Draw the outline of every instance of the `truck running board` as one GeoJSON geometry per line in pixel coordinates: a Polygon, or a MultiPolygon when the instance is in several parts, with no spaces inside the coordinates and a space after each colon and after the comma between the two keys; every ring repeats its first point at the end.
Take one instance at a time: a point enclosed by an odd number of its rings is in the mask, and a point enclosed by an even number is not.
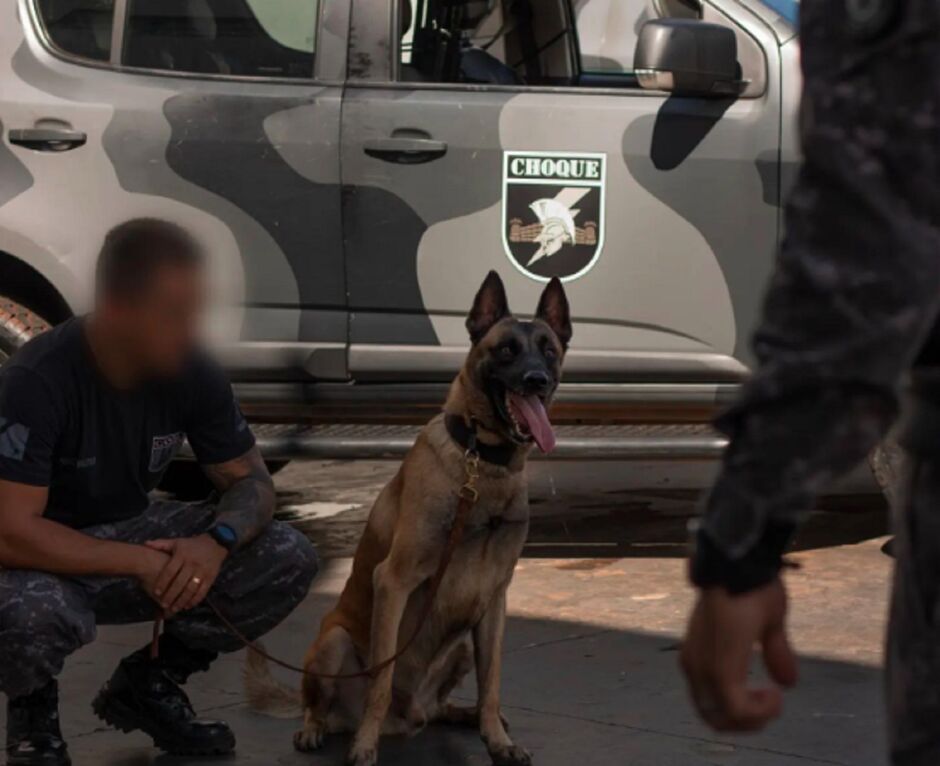
{"type": "MultiPolygon", "coordinates": [[[[560,426],[556,428],[557,446],[550,459],[569,460],[707,460],[719,457],[727,440],[707,424],[654,424],[606,426],[560,426]]],[[[412,445],[421,427],[410,425],[334,424],[308,426],[256,423],[252,427],[263,455],[270,460],[305,459],[401,459],[412,445]]],[[[533,450],[533,457],[542,457],[538,450],[533,450]]]]}

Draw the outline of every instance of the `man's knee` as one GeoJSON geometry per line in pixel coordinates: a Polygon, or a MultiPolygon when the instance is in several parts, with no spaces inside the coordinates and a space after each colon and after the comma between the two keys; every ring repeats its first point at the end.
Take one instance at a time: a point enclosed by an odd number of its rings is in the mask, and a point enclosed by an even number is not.
{"type": "Polygon", "coordinates": [[[230,596],[247,595],[260,592],[272,601],[283,599],[298,603],[303,599],[319,569],[319,560],[314,547],[304,535],[286,524],[274,521],[259,537],[230,560],[229,565],[224,573],[222,587],[230,596]]]}
{"type": "MultiPolygon", "coordinates": [[[[243,634],[253,639],[263,636],[279,624],[303,601],[318,570],[318,558],[313,546],[302,534],[284,524],[274,523],[261,536],[229,559],[210,597],[243,634]]],[[[221,630],[215,618],[208,619],[184,615],[169,626],[190,646],[207,648],[217,651],[231,651],[241,648],[241,643],[227,631],[221,630]]]]}
{"type": "Polygon", "coordinates": [[[305,596],[320,568],[319,558],[313,545],[305,535],[287,524],[274,522],[265,533],[268,538],[268,555],[272,556],[271,565],[272,577],[271,586],[288,593],[297,593],[299,602],[305,596]]]}
{"type": "Polygon", "coordinates": [[[66,657],[94,639],[96,630],[94,614],[84,602],[79,587],[54,576],[31,572],[9,571],[0,573],[0,689],[11,696],[28,693],[59,673],[66,657]]]}

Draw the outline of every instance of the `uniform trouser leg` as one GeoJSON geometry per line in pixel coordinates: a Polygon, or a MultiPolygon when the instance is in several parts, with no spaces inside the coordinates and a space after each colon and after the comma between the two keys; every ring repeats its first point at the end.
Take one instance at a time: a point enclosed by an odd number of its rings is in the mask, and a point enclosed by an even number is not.
{"type": "MultiPolygon", "coordinates": [[[[15,697],[38,688],[59,673],[66,657],[94,639],[97,624],[127,624],[152,620],[157,609],[133,578],[94,577],[70,578],[30,571],[0,570],[0,691],[15,697]]],[[[209,596],[222,612],[251,639],[261,636],[281,622],[303,600],[318,569],[315,550],[302,534],[283,524],[273,522],[259,538],[228,558],[209,596]]],[[[195,536],[205,531],[212,524],[214,511],[209,504],[155,503],[139,518],[83,530],[96,538],[138,543],[153,539],[195,536]]],[[[168,621],[166,629],[181,645],[208,656],[241,648],[239,641],[229,633],[206,607],[200,606],[168,621]]]]}
{"type": "Polygon", "coordinates": [[[897,511],[895,548],[897,560],[893,589],[887,653],[887,698],[892,761],[897,766],[935,766],[940,763],[940,455],[930,456],[911,456],[897,511]]]}

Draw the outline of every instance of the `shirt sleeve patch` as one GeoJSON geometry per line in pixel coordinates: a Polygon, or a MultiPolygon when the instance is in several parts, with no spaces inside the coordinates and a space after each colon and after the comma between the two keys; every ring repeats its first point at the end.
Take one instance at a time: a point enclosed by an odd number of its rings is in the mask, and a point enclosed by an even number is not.
{"type": "Polygon", "coordinates": [[[184,434],[180,432],[165,435],[155,436],[152,441],[149,469],[150,473],[160,473],[166,468],[176,455],[182,445],[184,438],[184,434]]]}
{"type": "Polygon", "coordinates": [[[6,418],[0,417],[0,456],[17,461],[23,461],[31,430],[23,424],[9,422],[6,418]]]}

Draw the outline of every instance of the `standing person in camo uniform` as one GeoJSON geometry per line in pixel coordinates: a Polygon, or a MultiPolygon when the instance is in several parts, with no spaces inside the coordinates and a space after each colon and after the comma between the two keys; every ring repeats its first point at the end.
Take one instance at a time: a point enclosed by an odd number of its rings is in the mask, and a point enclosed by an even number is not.
{"type": "Polygon", "coordinates": [[[940,301],[940,4],[935,0],[809,0],[801,5],[802,50],[805,81],[803,138],[805,163],[787,208],[787,235],[754,343],[760,366],[738,402],[719,422],[731,439],[721,472],[708,499],[690,572],[699,594],[683,648],[682,663],[697,710],[708,723],[721,730],[756,730],[781,713],[782,687],[796,683],[797,665],[785,635],[786,591],[779,574],[782,553],[796,526],[796,516],[831,479],[856,464],[884,435],[899,412],[896,391],[906,372],[912,372],[912,415],[903,437],[911,463],[899,508],[896,570],[887,657],[892,759],[898,766],[936,766],[940,761],[940,301]],[[746,680],[753,645],[759,644],[774,685],[756,690],[746,680]]]}
{"type": "Polygon", "coordinates": [[[134,220],[109,233],[98,260],[96,305],[89,315],[71,320],[26,344],[0,371],[0,689],[8,696],[7,755],[10,766],[62,766],[71,763],[58,724],[56,677],[68,655],[94,639],[97,625],[151,621],[159,604],[168,619],[157,662],[150,660],[148,646],[124,659],[93,703],[97,715],[122,730],[141,729],[168,753],[219,754],[234,749],[234,735],[224,722],[198,721],[181,686],[192,673],[207,669],[218,653],[241,648],[204,603],[207,595],[248,637],[259,637],[280,623],[305,596],[318,567],[315,552],[303,535],[272,520],[275,504],[274,486],[223,374],[194,341],[203,303],[203,253],[194,240],[176,226],[156,220],[134,220]],[[148,496],[186,438],[221,496],[217,503],[150,502],[148,496]]]}

